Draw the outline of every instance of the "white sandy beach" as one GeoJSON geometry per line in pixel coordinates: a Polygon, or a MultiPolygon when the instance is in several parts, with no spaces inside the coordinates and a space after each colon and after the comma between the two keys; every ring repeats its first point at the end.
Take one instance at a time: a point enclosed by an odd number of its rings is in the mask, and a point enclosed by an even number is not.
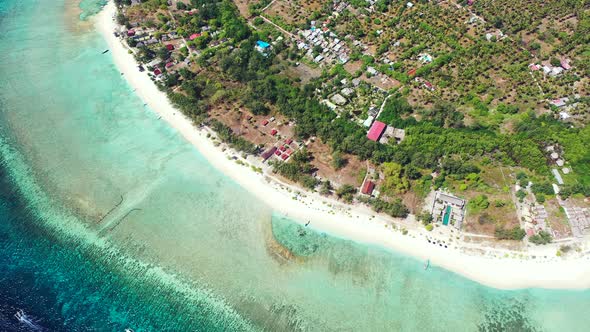
{"type": "Polygon", "coordinates": [[[297,199],[293,189],[287,190],[280,184],[275,181],[268,181],[266,177],[228,159],[228,155],[239,155],[228,150],[223,151],[214,145],[211,139],[206,137],[207,132],[196,128],[192,123],[170,104],[165,94],[158,90],[145,72],[139,72],[134,58],[113,32],[117,26],[113,19],[116,9],[111,0],[104,9],[96,18],[97,27],[107,41],[115,63],[131,86],[135,87],[137,95],[193,145],[204,155],[213,166],[232,178],[250,192],[280,213],[295,219],[301,223],[311,222],[312,228],[337,236],[361,242],[387,247],[423,260],[430,259],[431,265],[439,266],[491,287],[507,289],[532,287],[573,289],[590,288],[590,257],[574,258],[558,258],[555,254],[558,247],[552,246],[535,249],[536,259],[488,257],[466,254],[450,245],[447,249],[428,243],[424,234],[436,236],[436,232],[428,233],[420,227],[408,227],[409,233],[405,235],[391,228],[391,219],[378,215],[365,206],[348,207],[317,194],[305,193],[297,199]]]}

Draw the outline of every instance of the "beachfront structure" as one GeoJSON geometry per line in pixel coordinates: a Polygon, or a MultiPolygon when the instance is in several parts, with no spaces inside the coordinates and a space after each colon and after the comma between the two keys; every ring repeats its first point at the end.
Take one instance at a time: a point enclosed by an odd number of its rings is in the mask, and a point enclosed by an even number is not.
{"type": "Polygon", "coordinates": [[[371,196],[375,187],[375,183],[367,179],[366,179],[362,186],[361,191],[362,194],[366,195],[371,196]]]}
{"type": "Polygon", "coordinates": [[[565,213],[568,219],[572,232],[573,236],[577,238],[582,238],[586,231],[590,230],[590,208],[583,208],[575,205],[571,202],[564,202],[562,205],[565,213]]]}
{"type": "Polygon", "coordinates": [[[431,212],[435,222],[440,222],[442,225],[447,226],[451,225],[460,230],[464,218],[466,202],[465,200],[437,190],[431,212]]]}
{"type": "Polygon", "coordinates": [[[367,138],[370,140],[377,142],[381,137],[386,128],[387,127],[385,123],[379,121],[375,121],[372,125],[367,134],[367,138]]]}
{"type": "Polygon", "coordinates": [[[279,150],[276,149],[278,148],[273,146],[273,147],[265,151],[261,154],[261,156],[263,160],[264,161],[268,160],[273,154],[279,150]]]}

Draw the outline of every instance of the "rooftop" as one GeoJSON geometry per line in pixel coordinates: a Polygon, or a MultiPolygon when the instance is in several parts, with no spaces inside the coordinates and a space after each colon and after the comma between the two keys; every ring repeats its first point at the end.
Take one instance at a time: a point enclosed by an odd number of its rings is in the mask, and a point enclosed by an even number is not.
{"type": "Polygon", "coordinates": [[[386,128],[387,127],[385,123],[379,121],[375,121],[367,134],[367,138],[370,140],[374,141],[378,141],[380,137],[383,133],[386,128]]]}

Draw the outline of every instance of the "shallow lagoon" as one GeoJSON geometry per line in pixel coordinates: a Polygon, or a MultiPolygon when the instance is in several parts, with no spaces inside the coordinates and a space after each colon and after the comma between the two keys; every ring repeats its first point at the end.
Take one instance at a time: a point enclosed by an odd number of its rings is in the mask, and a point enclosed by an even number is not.
{"type": "Polygon", "coordinates": [[[520,330],[583,331],[587,325],[585,309],[590,305],[590,292],[532,290],[500,291],[482,286],[436,267],[425,273],[419,261],[378,248],[340,239],[306,229],[280,216],[209,165],[199,153],[142,104],[114,66],[109,54],[102,54],[106,44],[89,23],[79,19],[97,11],[101,1],[74,1],[4,0],[0,2],[0,105],[0,150],[2,161],[2,191],[0,248],[3,271],[0,275],[0,323],[15,324],[12,314],[17,307],[31,313],[52,330],[120,330],[126,327],[142,330],[242,330],[427,331],[520,330]]]}

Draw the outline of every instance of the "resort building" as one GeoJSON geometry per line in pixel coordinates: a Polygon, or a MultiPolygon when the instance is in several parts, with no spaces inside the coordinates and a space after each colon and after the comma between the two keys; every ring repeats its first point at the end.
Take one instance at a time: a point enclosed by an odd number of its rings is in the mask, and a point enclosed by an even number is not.
{"type": "Polygon", "coordinates": [[[436,193],[431,212],[435,222],[439,222],[445,226],[451,225],[460,231],[464,217],[466,204],[465,200],[439,191],[436,192],[436,193]]]}

